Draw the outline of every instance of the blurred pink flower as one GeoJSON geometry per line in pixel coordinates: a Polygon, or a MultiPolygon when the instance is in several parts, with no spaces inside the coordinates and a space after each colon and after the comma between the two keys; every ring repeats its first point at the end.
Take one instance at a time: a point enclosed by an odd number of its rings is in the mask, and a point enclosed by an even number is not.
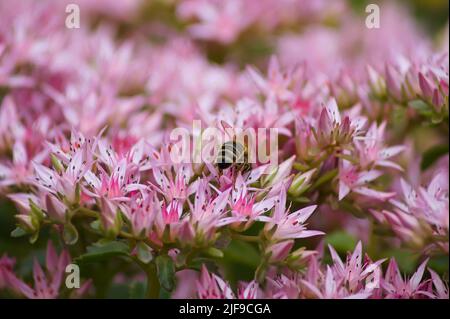
{"type": "MultiPolygon", "coordinates": [[[[10,272],[7,275],[8,280],[11,287],[27,298],[32,299],[53,299],[59,297],[61,286],[64,276],[66,267],[70,262],[70,257],[67,251],[64,251],[58,256],[52,243],[49,242],[47,247],[46,260],[46,271],[44,271],[36,259],[34,260],[33,269],[34,287],[30,286],[17,277],[14,273],[10,272]]],[[[86,281],[79,289],[81,289],[76,293],[80,295],[86,292],[90,285],[90,281],[86,281]]]]}

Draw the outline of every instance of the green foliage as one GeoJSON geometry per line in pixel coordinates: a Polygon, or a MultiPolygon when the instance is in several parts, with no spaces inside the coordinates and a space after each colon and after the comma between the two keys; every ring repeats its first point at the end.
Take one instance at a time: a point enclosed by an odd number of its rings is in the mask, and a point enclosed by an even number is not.
{"type": "Polygon", "coordinates": [[[100,241],[87,247],[87,253],[80,256],[75,260],[80,263],[94,262],[116,256],[128,256],[129,252],[129,248],[125,243],[118,241],[100,241]]]}
{"type": "Polygon", "coordinates": [[[129,298],[132,299],[143,299],[145,298],[146,288],[147,288],[144,282],[132,282],[129,288],[129,298]]]}
{"type": "Polygon", "coordinates": [[[423,171],[427,169],[433,165],[439,158],[449,153],[449,145],[447,144],[441,144],[432,147],[426,151],[423,155],[421,163],[421,170],[423,171]]]}
{"type": "Polygon", "coordinates": [[[245,280],[249,281],[253,279],[255,272],[261,261],[261,257],[255,245],[250,243],[238,240],[232,240],[229,245],[224,251],[224,256],[220,263],[224,268],[227,278],[232,285],[236,285],[238,280],[245,280]]]}
{"type": "Polygon", "coordinates": [[[16,227],[11,233],[11,237],[16,238],[22,237],[28,234],[27,233],[27,232],[20,227],[16,227]]]}
{"type": "Polygon", "coordinates": [[[353,250],[357,243],[357,239],[346,232],[344,231],[334,231],[336,232],[329,233],[325,238],[325,242],[328,244],[332,245],[338,253],[344,254],[349,251],[353,251],[353,250]]]}
{"type": "Polygon", "coordinates": [[[63,239],[66,244],[70,245],[74,245],[78,240],[78,232],[76,228],[69,222],[65,224],[63,230],[63,239]]]}
{"type": "Polygon", "coordinates": [[[136,246],[137,250],[137,256],[139,260],[145,264],[147,264],[153,260],[153,255],[151,252],[151,248],[144,243],[143,242],[139,242],[136,246]]]}
{"type": "Polygon", "coordinates": [[[409,250],[403,249],[389,249],[389,250],[382,252],[382,257],[385,258],[390,258],[394,257],[396,260],[400,270],[405,273],[410,274],[412,274],[416,269],[418,262],[418,255],[409,250]]]}
{"type": "Polygon", "coordinates": [[[169,291],[172,291],[175,285],[175,266],[171,257],[162,255],[157,257],[155,261],[156,263],[158,277],[161,287],[169,291]]]}

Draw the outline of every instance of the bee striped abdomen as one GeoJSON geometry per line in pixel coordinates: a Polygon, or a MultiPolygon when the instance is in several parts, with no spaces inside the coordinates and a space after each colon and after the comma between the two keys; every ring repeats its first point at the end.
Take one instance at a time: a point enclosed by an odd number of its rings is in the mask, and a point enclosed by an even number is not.
{"type": "Polygon", "coordinates": [[[221,170],[226,169],[230,167],[236,163],[243,163],[245,160],[245,150],[243,145],[236,142],[231,141],[223,143],[220,148],[216,163],[221,170]]]}

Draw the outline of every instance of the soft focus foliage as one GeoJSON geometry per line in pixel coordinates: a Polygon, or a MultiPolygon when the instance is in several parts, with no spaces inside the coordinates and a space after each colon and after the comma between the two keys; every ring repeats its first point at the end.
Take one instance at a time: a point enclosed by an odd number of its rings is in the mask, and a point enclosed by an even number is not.
{"type": "Polygon", "coordinates": [[[404,1],[380,1],[381,28],[367,29],[364,1],[324,0],[194,0],[62,1],[0,0],[0,257],[0,297],[35,298],[123,297],[140,298],[449,298],[448,286],[449,250],[449,69],[447,1],[431,1],[437,8],[419,1],[415,11],[447,14],[424,27],[425,14],[416,19],[404,1]],[[173,146],[168,137],[173,128],[184,127],[193,135],[192,120],[200,120],[203,128],[277,128],[278,132],[277,167],[255,163],[247,170],[234,167],[222,170],[211,164],[175,163],[169,155],[173,146]],[[64,25],[67,2],[80,5],[81,28],[71,30],[64,25]],[[81,285],[77,290],[66,287],[66,267],[70,262],[80,266],[81,285]]]}

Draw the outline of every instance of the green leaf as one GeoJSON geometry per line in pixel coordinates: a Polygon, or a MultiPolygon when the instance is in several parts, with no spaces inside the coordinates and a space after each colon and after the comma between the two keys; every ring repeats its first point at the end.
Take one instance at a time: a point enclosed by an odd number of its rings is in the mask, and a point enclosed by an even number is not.
{"type": "Polygon", "coordinates": [[[344,253],[344,254],[349,251],[352,251],[356,245],[357,241],[355,237],[352,236],[346,232],[340,231],[335,231],[335,232],[328,234],[325,239],[326,243],[331,245],[336,251],[340,253],[344,253]]]}
{"type": "Polygon", "coordinates": [[[117,241],[109,241],[105,242],[101,241],[87,247],[87,253],[84,254],[77,258],[77,261],[82,262],[93,262],[106,259],[115,256],[128,256],[129,251],[128,247],[125,243],[117,241]]]}
{"type": "Polygon", "coordinates": [[[362,219],[366,219],[368,215],[367,213],[358,206],[345,200],[338,202],[338,204],[339,208],[344,211],[350,213],[357,218],[362,219]]]}
{"type": "Polygon", "coordinates": [[[431,258],[429,263],[428,266],[439,273],[443,274],[448,273],[449,269],[449,260],[448,255],[439,255],[431,258]]]}
{"type": "Polygon", "coordinates": [[[78,240],[78,232],[76,228],[71,223],[67,223],[64,225],[63,234],[63,238],[65,243],[69,245],[71,245],[75,244],[78,240]]]}
{"type": "Polygon", "coordinates": [[[29,237],[29,241],[32,245],[33,244],[38,240],[39,236],[39,232],[38,231],[31,235],[30,239],[29,237]]]}
{"type": "Polygon", "coordinates": [[[16,227],[11,233],[11,237],[16,238],[18,238],[26,235],[28,233],[25,230],[20,227],[16,227]]]}
{"type": "Polygon", "coordinates": [[[415,101],[411,101],[409,104],[410,107],[416,110],[421,114],[425,116],[429,116],[433,113],[432,112],[429,105],[423,101],[421,100],[413,100],[415,101]]]}
{"type": "Polygon", "coordinates": [[[236,240],[232,240],[230,244],[224,252],[224,257],[227,262],[238,263],[238,264],[247,266],[252,268],[256,268],[259,264],[260,260],[260,256],[257,249],[249,243],[242,241],[236,240]]]}
{"type": "Polygon", "coordinates": [[[56,156],[52,153],[51,156],[51,161],[53,166],[58,173],[60,173],[64,171],[64,168],[61,163],[56,156]]]}
{"type": "Polygon", "coordinates": [[[36,220],[39,221],[43,220],[45,217],[45,215],[41,208],[39,208],[30,198],[29,203],[29,204],[31,212],[31,216],[34,217],[35,217],[36,220]]]}
{"type": "Polygon", "coordinates": [[[442,156],[449,153],[449,145],[447,144],[440,144],[442,145],[437,145],[432,147],[426,151],[423,155],[421,163],[421,170],[423,171],[430,167],[442,156]]]}
{"type": "Polygon", "coordinates": [[[394,257],[399,267],[401,272],[410,275],[415,271],[418,264],[418,255],[412,251],[404,249],[398,249],[394,248],[383,252],[381,255],[382,258],[389,258],[394,257]]]}
{"type": "Polygon", "coordinates": [[[137,245],[137,256],[139,260],[146,264],[153,260],[153,256],[151,252],[151,248],[143,242],[139,242],[137,245]]]}
{"type": "Polygon", "coordinates": [[[298,171],[303,172],[307,171],[309,168],[308,166],[298,162],[296,162],[293,164],[293,168],[298,171]]]}
{"type": "Polygon", "coordinates": [[[145,299],[146,287],[145,283],[139,282],[133,282],[130,286],[129,294],[129,298],[132,299],[145,299]]]}
{"type": "Polygon", "coordinates": [[[169,256],[165,256],[161,255],[156,258],[156,263],[158,278],[160,283],[163,288],[169,291],[172,291],[175,285],[175,268],[174,264],[172,260],[169,256]]]}
{"type": "Polygon", "coordinates": [[[206,251],[207,254],[212,257],[217,258],[223,258],[224,255],[222,251],[214,247],[209,247],[206,251]]]}
{"type": "Polygon", "coordinates": [[[172,294],[171,291],[169,291],[165,289],[162,287],[161,286],[159,297],[159,299],[170,299],[172,294]]]}
{"type": "Polygon", "coordinates": [[[298,197],[290,199],[294,202],[304,204],[311,202],[311,199],[307,197],[301,196],[303,197],[298,197]]]}
{"type": "Polygon", "coordinates": [[[314,184],[311,188],[311,190],[315,189],[328,182],[338,175],[338,169],[334,169],[330,171],[329,171],[320,177],[314,184]]]}
{"type": "Polygon", "coordinates": [[[130,289],[128,284],[120,283],[112,283],[108,290],[106,297],[108,299],[125,299],[129,297],[130,295],[130,289]]]}
{"type": "Polygon", "coordinates": [[[90,227],[94,230],[99,231],[101,230],[101,221],[99,220],[94,220],[94,221],[90,223],[90,227]]]}

